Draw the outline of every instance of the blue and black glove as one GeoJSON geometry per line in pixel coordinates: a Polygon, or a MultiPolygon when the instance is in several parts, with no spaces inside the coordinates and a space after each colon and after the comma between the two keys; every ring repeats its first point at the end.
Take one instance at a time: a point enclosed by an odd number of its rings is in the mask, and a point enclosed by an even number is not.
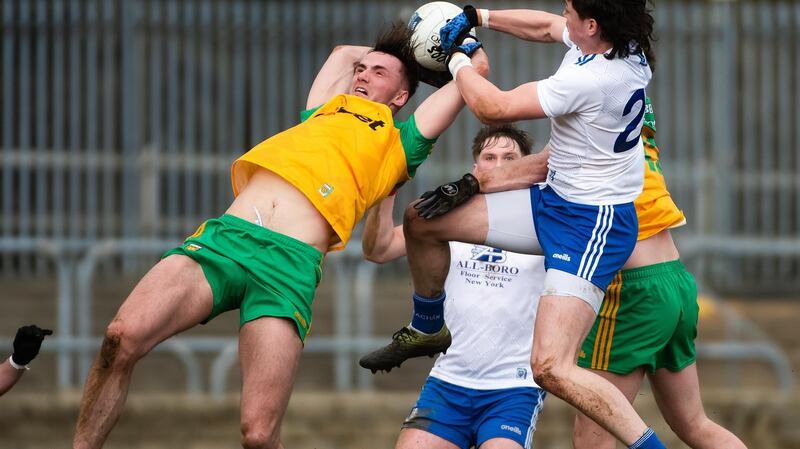
{"type": "Polygon", "coordinates": [[[463,12],[452,19],[440,29],[440,46],[446,51],[450,51],[456,45],[460,44],[468,35],[470,30],[479,25],[478,11],[473,6],[468,5],[463,8],[463,12]]]}
{"type": "Polygon", "coordinates": [[[431,191],[426,191],[420,198],[421,200],[413,206],[418,211],[418,215],[425,219],[430,219],[446,213],[469,200],[469,199],[480,191],[480,185],[478,180],[471,174],[465,174],[460,180],[442,185],[431,191]]]}
{"type": "Polygon", "coordinates": [[[479,48],[482,48],[482,43],[476,39],[472,36],[466,36],[473,39],[468,40],[464,42],[459,45],[455,46],[450,49],[447,62],[449,63],[449,59],[456,53],[463,53],[470,58],[479,48]]]}

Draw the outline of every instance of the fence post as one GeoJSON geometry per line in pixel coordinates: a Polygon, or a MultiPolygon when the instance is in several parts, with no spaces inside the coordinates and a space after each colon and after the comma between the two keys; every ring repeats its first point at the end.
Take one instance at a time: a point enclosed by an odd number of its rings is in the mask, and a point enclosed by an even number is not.
{"type": "MultiPolygon", "coordinates": [[[[142,60],[137,35],[137,26],[140,19],[140,4],[137,0],[122,2],[121,19],[121,93],[122,97],[121,112],[122,152],[122,192],[121,199],[126,203],[121,207],[122,221],[122,238],[132,238],[136,233],[138,212],[137,172],[137,154],[140,144],[139,140],[140,136],[139,115],[141,94],[138,80],[142,79],[141,64],[142,60]]],[[[130,270],[132,266],[132,257],[124,257],[124,265],[126,270],[130,270]]]]}
{"type": "MultiPolygon", "coordinates": [[[[710,5],[712,33],[710,47],[711,69],[711,102],[712,106],[711,123],[711,169],[706,176],[712,176],[712,194],[707,204],[715,205],[714,214],[711,223],[704,224],[703,235],[709,231],[708,226],[715,232],[725,237],[730,237],[733,229],[733,197],[735,193],[732,182],[735,178],[732,174],[735,169],[734,160],[736,145],[735,133],[736,123],[736,104],[733,93],[736,88],[736,69],[737,55],[736,38],[737,28],[731,25],[736,23],[736,0],[720,0],[710,5]]],[[[727,277],[730,272],[730,262],[715,257],[711,262],[709,275],[727,277]]]]}

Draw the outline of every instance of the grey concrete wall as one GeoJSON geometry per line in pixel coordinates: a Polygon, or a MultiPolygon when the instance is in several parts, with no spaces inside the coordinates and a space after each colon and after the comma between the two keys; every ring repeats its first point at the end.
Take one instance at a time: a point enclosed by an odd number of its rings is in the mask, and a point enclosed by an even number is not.
{"type": "MultiPolygon", "coordinates": [[[[288,449],[355,449],[392,448],[399,431],[399,425],[416,398],[416,393],[297,393],[293,397],[283,425],[283,442],[288,449]]],[[[109,439],[106,449],[231,449],[239,447],[238,397],[232,396],[221,402],[214,402],[204,397],[134,395],[130,398],[122,418],[109,439]]],[[[752,390],[739,392],[707,390],[704,396],[708,415],[733,431],[752,449],[800,449],[800,396],[779,397],[752,390]]],[[[78,395],[52,396],[17,394],[13,391],[0,399],[0,448],[35,449],[68,447],[77,413],[78,395]]],[[[553,397],[548,397],[535,439],[537,449],[571,449],[570,435],[573,412],[567,405],[553,397]]],[[[636,406],[646,421],[652,425],[670,449],[685,448],[673,435],[658,414],[652,395],[645,391],[637,399],[636,406]]]]}

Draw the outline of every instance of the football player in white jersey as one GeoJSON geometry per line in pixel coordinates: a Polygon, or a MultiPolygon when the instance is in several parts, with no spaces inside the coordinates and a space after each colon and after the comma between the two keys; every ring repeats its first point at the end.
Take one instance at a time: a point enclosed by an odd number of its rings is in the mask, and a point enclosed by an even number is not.
{"type": "MultiPolygon", "coordinates": [[[[404,216],[406,245],[414,287],[414,324],[435,315],[445,298],[444,281],[450,261],[449,240],[483,244],[523,253],[544,255],[547,272],[537,317],[531,362],[536,383],[589,416],[630,448],[659,449],[664,447],[622,394],[609,381],[574,364],[579,348],[594,322],[608,284],[629,257],[637,240],[638,225],[633,200],[641,193],[643,180],[643,153],[640,135],[645,107],[645,89],[651,77],[652,52],[650,42],[654,22],[644,0],[566,0],[563,16],[532,10],[491,11],[468,7],[441,29],[441,47],[452,52],[447,66],[469,108],[485,123],[548,118],[552,121],[546,184],[522,190],[502,191],[523,186],[503,182],[519,176],[467,176],[426,193],[404,216]],[[569,48],[556,74],[544,80],[528,83],[504,92],[473,70],[468,59],[453,46],[475,26],[484,26],[534,42],[563,43],[569,48]],[[432,219],[451,210],[448,216],[432,219]]],[[[409,345],[396,344],[385,347],[383,357],[373,356],[370,369],[385,369],[399,364],[407,356],[419,355],[429,341],[428,353],[447,349],[442,344],[447,328],[433,320],[434,325],[417,327],[409,345]]],[[[542,162],[531,156],[497,170],[525,170],[542,162]]]]}
{"type": "MultiPolygon", "coordinates": [[[[396,445],[397,449],[434,449],[475,448],[511,449],[530,448],[536,423],[545,395],[532,378],[530,357],[536,309],[545,276],[544,257],[518,254],[481,245],[450,242],[452,256],[446,287],[448,294],[443,313],[452,333],[452,344],[446,353],[438,358],[415,406],[405,421],[396,445]]],[[[531,154],[531,141],[527,134],[512,125],[484,127],[476,136],[473,143],[474,170],[490,169],[531,154]]],[[[374,262],[385,263],[406,255],[402,226],[394,226],[392,219],[393,195],[371,210],[367,217],[362,241],[365,258],[374,262]]],[[[409,334],[409,328],[405,327],[397,333],[409,334]]]]}

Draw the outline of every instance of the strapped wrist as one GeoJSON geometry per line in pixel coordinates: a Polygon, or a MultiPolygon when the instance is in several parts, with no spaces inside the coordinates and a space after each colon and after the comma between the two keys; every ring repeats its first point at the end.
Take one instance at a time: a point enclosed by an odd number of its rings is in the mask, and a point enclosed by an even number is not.
{"type": "Polygon", "coordinates": [[[452,54],[448,63],[448,68],[455,81],[458,71],[466,67],[472,67],[471,60],[467,55],[462,52],[456,52],[452,54]]]}
{"type": "Polygon", "coordinates": [[[480,14],[478,10],[471,5],[468,5],[463,8],[463,12],[467,19],[469,23],[470,27],[480,26],[480,14]]]}
{"type": "Polygon", "coordinates": [[[20,365],[14,362],[13,357],[13,355],[8,358],[8,360],[9,364],[14,368],[17,370],[28,370],[30,369],[28,365],[20,365]]]}
{"type": "Polygon", "coordinates": [[[479,9],[477,10],[478,16],[478,20],[479,26],[487,28],[490,28],[489,21],[489,10],[487,9],[479,9]]]}

